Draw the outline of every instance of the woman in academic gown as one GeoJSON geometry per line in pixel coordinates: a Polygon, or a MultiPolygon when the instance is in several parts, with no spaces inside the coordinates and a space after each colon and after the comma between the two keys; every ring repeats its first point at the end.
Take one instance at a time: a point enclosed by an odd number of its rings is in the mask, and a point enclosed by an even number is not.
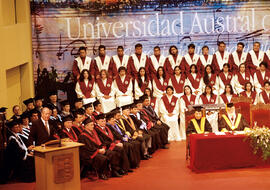
{"type": "Polygon", "coordinates": [[[185,93],[183,93],[184,89],[184,85],[186,84],[186,78],[185,74],[183,74],[182,70],[181,72],[180,66],[176,66],[174,69],[174,75],[171,76],[169,80],[169,84],[171,87],[172,85],[175,90],[174,95],[179,98],[185,93]]]}
{"type": "Polygon", "coordinates": [[[185,129],[180,132],[179,129],[179,122],[178,122],[180,110],[179,107],[179,101],[177,97],[173,95],[174,91],[173,87],[172,86],[168,86],[166,89],[166,94],[162,96],[161,100],[160,101],[160,106],[161,120],[165,123],[170,127],[168,134],[168,140],[171,141],[180,141],[185,139],[185,129]]]}
{"type": "Polygon", "coordinates": [[[227,84],[226,86],[225,84],[225,89],[223,93],[223,94],[220,95],[220,101],[218,101],[222,104],[232,103],[230,102],[232,102],[232,98],[234,97],[238,97],[236,94],[235,95],[231,84],[227,84]]]}
{"type": "Polygon", "coordinates": [[[252,99],[252,104],[256,105],[258,100],[258,98],[257,94],[255,90],[253,90],[253,87],[251,82],[247,82],[244,87],[244,91],[240,93],[240,97],[241,96],[247,97],[252,99]]]}
{"type": "Polygon", "coordinates": [[[259,95],[259,103],[268,104],[270,104],[270,82],[268,81],[267,80],[264,84],[264,89],[259,95]]]}
{"type": "Polygon", "coordinates": [[[153,96],[153,94],[150,88],[146,88],[144,94],[146,94],[150,99],[150,105],[151,105],[158,116],[160,115],[159,112],[159,102],[157,98],[153,96]]]}
{"type": "Polygon", "coordinates": [[[225,85],[230,84],[231,84],[234,89],[234,78],[233,73],[232,73],[229,71],[230,65],[226,63],[225,63],[222,70],[219,74],[218,78],[219,82],[219,91],[222,92],[225,90],[225,85]]]}
{"type": "Polygon", "coordinates": [[[157,75],[155,76],[153,76],[153,96],[159,99],[166,93],[166,89],[168,85],[169,79],[169,78],[166,74],[163,67],[159,67],[158,70],[157,75]]]}
{"type": "Polygon", "coordinates": [[[199,103],[198,102],[198,101],[195,95],[193,93],[192,95],[192,90],[190,86],[186,85],[184,88],[184,94],[180,99],[180,129],[183,130],[184,128],[184,131],[186,127],[185,120],[185,112],[188,111],[188,106],[192,106],[199,103]]]}
{"type": "Polygon", "coordinates": [[[245,63],[243,63],[239,65],[239,71],[235,74],[234,79],[234,89],[237,94],[241,94],[244,90],[245,85],[248,81],[249,82],[252,84],[253,87],[254,83],[253,79],[252,77],[248,70],[249,69],[246,69],[245,63]]]}
{"type": "Polygon", "coordinates": [[[187,82],[186,84],[190,86],[194,95],[198,96],[202,93],[203,81],[201,75],[198,73],[197,66],[194,64],[190,66],[190,70],[188,74],[187,75],[187,82]]]}
{"type": "Polygon", "coordinates": [[[96,101],[95,100],[95,97],[94,82],[95,81],[92,77],[87,69],[83,69],[80,75],[79,81],[76,83],[76,87],[75,89],[78,98],[83,98],[83,103],[85,104],[96,101]]]}
{"type": "Polygon", "coordinates": [[[130,76],[126,74],[126,68],[124,67],[120,67],[118,71],[119,74],[118,75],[115,80],[113,84],[113,86],[116,92],[116,99],[115,101],[117,106],[120,107],[124,105],[131,104],[133,101],[133,95],[132,88],[133,90],[132,84],[132,80],[130,76]]]}
{"type": "Polygon", "coordinates": [[[105,113],[109,112],[114,109],[115,109],[116,105],[115,104],[115,90],[112,88],[113,84],[113,79],[110,77],[108,77],[108,72],[105,70],[101,70],[100,75],[101,76],[100,78],[96,80],[95,86],[95,90],[97,95],[97,99],[100,101],[102,108],[102,112],[105,113]]]}
{"type": "Polygon", "coordinates": [[[215,71],[213,70],[211,65],[207,65],[205,68],[204,76],[203,78],[204,86],[209,85],[211,86],[214,94],[218,95],[219,93],[219,83],[217,75],[213,72],[215,71]]]}
{"type": "Polygon", "coordinates": [[[152,86],[151,83],[150,78],[146,73],[146,71],[144,67],[141,67],[139,70],[138,74],[135,80],[134,87],[135,95],[135,99],[139,99],[139,97],[141,97],[143,95],[146,88],[150,88],[151,90],[152,86]]]}
{"type": "Polygon", "coordinates": [[[263,62],[259,64],[260,68],[260,69],[255,72],[254,77],[254,85],[257,93],[259,93],[263,90],[264,84],[266,81],[270,81],[270,71],[267,70],[267,63],[263,62]]]}
{"type": "MultiPolygon", "coordinates": [[[[210,85],[207,85],[203,94],[201,96],[200,94],[199,101],[198,99],[199,104],[218,104],[218,95],[216,95],[214,94],[210,85]]],[[[218,130],[218,119],[217,121],[218,116],[218,112],[216,111],[209,111],[206,113],[206,117],[210,124],[211,124],[213,132],[217,132],[218,130]]]]}

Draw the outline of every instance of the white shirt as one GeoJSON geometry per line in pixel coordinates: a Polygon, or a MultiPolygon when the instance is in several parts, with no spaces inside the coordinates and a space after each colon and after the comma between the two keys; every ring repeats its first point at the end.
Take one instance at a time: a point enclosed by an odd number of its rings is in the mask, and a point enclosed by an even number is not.
{"type": "Polygon", "coordinates": [[[50,136],[50,131],[49,122],[44,120],[41,116],[41,120],[46,128],[47,125],[48,136],[49,134],[50,136]]]}

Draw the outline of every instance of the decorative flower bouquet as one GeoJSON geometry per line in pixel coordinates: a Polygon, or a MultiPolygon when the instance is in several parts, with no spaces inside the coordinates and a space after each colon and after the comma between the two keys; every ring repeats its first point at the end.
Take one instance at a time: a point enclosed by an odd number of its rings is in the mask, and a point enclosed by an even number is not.
{"type": "Polygon", "coordinates": [[[267,160],[270,156],[270,129],[264,126],[262,128],[260,127],[256,127],[246,132],[246,136],[247,135],[249,140],[250,140],[251,145],[253,148],[254,154],[257,154],[258,151],[260,151],[262,152],[262,156],[263,160],[267,160]]]}

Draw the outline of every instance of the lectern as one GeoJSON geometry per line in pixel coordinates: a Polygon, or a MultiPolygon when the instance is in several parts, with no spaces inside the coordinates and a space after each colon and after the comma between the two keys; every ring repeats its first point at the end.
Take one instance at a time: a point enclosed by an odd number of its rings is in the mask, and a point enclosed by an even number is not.
{"type": "Polygon", "coordinates": [[[80,176],[79,153],[79,147],[84,145],[83,144],[74,142],[62,142],[60,147],[56,146],[52,147],[48,146],[44,147],[39,146],[34,148],[35,163],[36,181],[36,190],[81,190],[80,183],[80,176]]]}

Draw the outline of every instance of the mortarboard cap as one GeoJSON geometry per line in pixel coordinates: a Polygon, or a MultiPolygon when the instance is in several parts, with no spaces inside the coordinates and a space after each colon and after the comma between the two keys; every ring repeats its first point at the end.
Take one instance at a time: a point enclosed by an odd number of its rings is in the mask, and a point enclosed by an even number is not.
{"type": "Polygon", "coordinates": [[[199,112],[204,108],[202,106],[193,106],[194,110],[199,112]]]}
{"type": "Polygon", "coordinates": [[[34,99],[32,98],[30,98],[23,101],[23,103],[27,106],[29,104],[34,102],[34,99]]]}
{"type": "Polygon", "coordinates": [[[105,114],[100,114],[96,116],[95,117],[96,120],[105,119],[105,114]]]}
{"type": "Polygon", "coordinates": [[[93,103],[87,103],[89,104],[85,104],[84,107],[86,109],[90,107],[93,107],[93,103]]]}
{"type": "Polygon", "coordinates": [[[125,105],[120,108],[123,110],[130,109],[130,105],[125,105]]]}
{"type": "Polygon", "coordinates": [[[63,123],[67,121],[73,121],[72,117],[69,115],[66,116],[62,118],[63,123]]]}
{"type": "Polygon", "coordinates": [[[5,107],[1,107],[0,109],[0,113],[2,113],[6,111],[6,109],[9,109],[5,107]]]}
{"type": "Polygon", "coordinates": [[[83,123],[85,126],[90,123],[94,121],[90,118],[86,118],[88,119],[85,119],[83,123]]]}
{"type": "Polygon", "coordinates": [[[95,100],[97,101],[93,102],[93,106],[95,107],[100,104],[101,104],[99,100],[95,100]]]}
{"type": "Polygon", "coordinates": [[[235,105],[232,103],[227,103],[227,107],[231,108],[232,107],[235,105]]]}

